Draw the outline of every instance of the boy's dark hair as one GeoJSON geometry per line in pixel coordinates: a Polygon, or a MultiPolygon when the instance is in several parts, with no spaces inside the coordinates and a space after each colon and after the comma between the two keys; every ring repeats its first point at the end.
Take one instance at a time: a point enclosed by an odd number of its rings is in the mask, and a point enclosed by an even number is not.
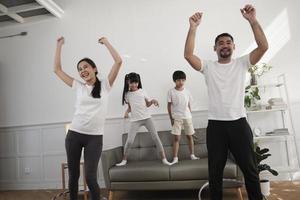
{"type": "Polygon", "coordinates": [[[179,79],[183,79],[186,80],[186,74],[182,71],[178,70],[174,72],[173,75],[173,80],[174,82],[179,79]]]}
{"type": "MultiPolygon", "coordinates": [[[[96,75],[96,81],[94,85],[94,87],[91,93],[91,94],[93,97],[94,98],[101,98],[101,82],[96,75]]],[[[94,68],[94,69],[97,68],[95,63],[89,58],[84,58],[80,60],[77,65],[77,70],[79,70],[79,64],[84,61],[86,62],[94,68]]],[[[99,72],[95,72],[95,75],[99,74],[97,73],[99,72]]]]}
{"type": "Polygon", "coordinates": [[[141,82],[140,75],[134,72],[132,72],[130,73],[125,75],[124,84],[123,94],[122,97],[122,104],[123,106],[125,102],[125,98],[126,94],[129,90],[129,82],[132,83],[138,83],[138,88],[142,88],[142,84],[141,82]]]}
{"type": "Polygon", "coordinates": [[[234,40],[232,36],[233,35],[231,35],[228,33],[222,33],[218,35],[215,39],[215,44],[217,44],[218,40],[222,37],[230,37],[233,43],[234,41],[234,40]]]}

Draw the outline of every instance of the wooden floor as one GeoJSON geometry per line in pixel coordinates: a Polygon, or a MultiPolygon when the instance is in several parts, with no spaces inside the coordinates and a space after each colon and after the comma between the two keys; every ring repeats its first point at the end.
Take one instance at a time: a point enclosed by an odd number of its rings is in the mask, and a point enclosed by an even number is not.
{"type": "MultiPolygon", "coordinates": [[[[119,191],[114,193],[114,200],[154,200],[198,200],[198,191],[146,191],[148,192],[140,191],[127,192],[119,191]]],[[[300,182],[271,182],[271,194],[268,198],[268,200],[300,200],[300,182]]],[[[58,193],[61,191],[59,190],[37,190],[35,191],[30,190],[26,191],[0,191],[0,200],[49,200],[58,193]]],[[[228,189],[224,191],[224,200],[236,200],[238,196],[235,190],[228,189]]],[[[103,189],[101,195],[103,197],[107,197],[107,190],[103,189]]],[[[207,193],[203,195],[203,200],[208,200],[207,193]]],[[[243,195],[245,200],[247,199],[245,190],[243,190],[243,195]]],[[[58,198],[57,200],[64,199],[62,198],[58,198]]],[[[79,199],[83,199],[81,195],[79,199]]]]}

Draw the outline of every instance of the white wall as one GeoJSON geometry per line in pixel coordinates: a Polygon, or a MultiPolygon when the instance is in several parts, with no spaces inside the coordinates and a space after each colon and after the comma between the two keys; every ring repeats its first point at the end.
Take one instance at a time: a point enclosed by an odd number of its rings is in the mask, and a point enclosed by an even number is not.
{"type": "MultiPolygon", "coordinates": [[[[1,165],[1,184],[7,185],[6,179],[12,178],[11,187],[21,183],[19,188],[42,187],[42,183],[55,187],[59,184],[59,172],[47,171],[44,161],[58,164],[64,159],[63,134],[62,123],[70,121],[72,117],[75,98],[73,91],[62,83],[52,71],[53,60],[56,38],[61,35],[65,36],[66,42],[63,51],[63,68],[71,75],[78,78],[76,67],[78,60],[87,56],[93,59],[98,66],[101,75],[106,75],[109,71],[112,61],[106,49],[97,43],[97,39],[102,36],[107,36],[123,57],[123,68],[111,92],[104,148],[114,147],[120,144],[120,132],[110,124],[120,124],[124,109],[121,105],[121,96],[123,85],[123,78],[126,73],[133,71],[141,74],[144,87],[150,95],[157,98],[161,103],[160,108],[151,110],[156,114],[163,113],[163,120],[159,122],[160,114],[155,119],[159,129],[168,129],[169,125],[162,124],[168,122],[166,112],[166,91],[173,86],[171,77],[173,70],[182,69],[187,73],[187,87],[191,90],[195,100],[193,110],[205,110],[207,106],[207,95],[205,83],[202,75],[192,70],[183,58],[183,48],[188,27],[188,17],[197,10],[204,11],[203,21],[198,31],[196,52],[202,57],[208,59],[217,59],[213,50],[213,42],[216,35],[222,32],[230,32],[235,38],[236,47],[235,56],[241,55],[253,48],[254,39],[249,25],[242,17],[238,9],[247,2],[256,5],[258,18],[267,35],[270,45],[269,53],[265,56],[265,60],[275,67],[266,75],[261,82],[273,82],[275,76],[285,72],[292,105],[292,113],[294,117],[296,133],[300,135],[300,89],[298,59],[300,50],[299,11],[300,2],[296,0],[278,1],[267,0],[261,1],[243,1],[233,0],[229,1],[215,0],[208,1],[184,0],[147,1],[133,0],[88,0],[74,0],[72,1],[58,1],[65,10],[64,18],[46,20],[36,23],[20,25],[6,28],[0,28],[0,35],[12,34],[22,31],[28,31],[28,36],[23,37],[0,40],[0,127],[7,127],[0,130],[1,142],[1,163],[11,163],[6,166],[1,165]],[[33,148],[28,140],[36,139],[35,133],[40,141],[45,141],[47,145],[53,144],[50,149],[33,148]],[[32,162],[41,164],[30,177],[23,175],[25,165],[32,162]],[[46,134],[42,131],[48,127],[52,130],[46,134]],[[9,174],[4,171],[7,167],[11,169],[9,174]],[[54,176],[54,180],[46,178],[54,176]],[[54,136],[49,138],[47,134],[54,136]],[[22,153],[22,147],[26,152],[22,153]],[[7,148],[2,147],[4,143],[7,148]]],[[[279,156],[275,164],[286,160],[281,150],[275,148],[274,154],[279,156]]],[[[205,127],[202,121],[195,127],[205,127]]]]}
{"type": "MultiPolygon", "coordinates": [[[[124,108],[120,105],[124,74],[133,71],[140,73],[145,88],[151,96],[156,97],[161,103],[161,107],[152,111],[156,113],[166,113],[166,91],[173,86],[171,77],[173,70],[182,69],[187,73],[187,87],[192,91],[195,101],[193,106],[194,110],[207,108],[207,96],[206,87],[202,75],[192,70],[183,57],[183,48],[188,26],[188,17],[199,9],[204,12],[203,21],[198,31],[196,52],[202,57],[208,59],[216,59],[215,54],[212,49],[215,36],[221,32],[231,32],[236,39],[236,56],[243,54],[254,41],[249,25],[242,17],[239,10],[245,1],[232,0],[225,3],[221,0],[205,1],[186,0],[147,1],[129,0],[122,1],[112,0],[95,0],[91,1],[75,0],[70,2],[63,1],[62,5],[65,10],[65,16],[60,20],[55,18],[37,23],[22,25],[0,29],[0,35],[12,34],[21,31],[28,31],[28,36],[23,37],[0,40],[0,92],[1,96],[0,107],[0,126],[12,126],[68,121],[72,118],[74,99],[73,92],[59,80],[52,71],[53,58],[56,38],[61,35],[66,36],[66,43],[63,50],[63,65],[65,70],[73,76],[78,78],[76,67],[78,60],[86,56],[91,57],[97,64],[102,75],[108,75],[112,60],[105,48],[97,43],[97,38],[101,36],[107,36],[122,55],[130,55],[130,58],[123,57],[124,62],[122,70],[111,94],[108,117],[122,116],[124,108]]],[[[292,102],[300,102],[299,83],[297,76],[299,72],[297,57],[299,50],[299,23],[297,9],[300,3],[296,0],[282,1],[249,1],[257,6],[257,14],[263,28],[268,29],[276,18],[285,10],[284,21],[288,22],[289,38],[275,55],[271,56],[270,64],[274,65],[274,70],[269,74],[271,78],[276,74],[287,73],[292,102]]],[[[278,49],[277,41],[283,39],[279,36],[270,42],[270,53],[278,49]]],[[[268,37],[273,36],[275,32],[271,30],[268,37]]],[[[280,27],[279,23],[274,27],[280,27]]]]}

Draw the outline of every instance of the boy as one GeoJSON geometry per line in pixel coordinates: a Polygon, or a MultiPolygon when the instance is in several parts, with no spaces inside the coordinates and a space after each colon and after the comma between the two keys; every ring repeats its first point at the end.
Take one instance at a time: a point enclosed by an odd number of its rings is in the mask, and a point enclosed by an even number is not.
{"type": "Polygon", "coordinates": [[[168,92],[168,111],[172,126],[172,132],[170,132],[174,135],[173,150],[173,159],[172,164],[178,163],[178,156],[179,144],[181,133],[182,128],[184,128],[185,133],[187,137],[189,144],[190,158],[193,160],[200,159],[194,155],[194,143],[192,135],[194,134],[194,130],[192,121],[191,108],[190,104],[192,97],[190,93],[184,86],[186,79],[186,74],[182,71],[175,71],[173,74],[173,80],[175,84],[175,88],[170,89],[168,92]]]}

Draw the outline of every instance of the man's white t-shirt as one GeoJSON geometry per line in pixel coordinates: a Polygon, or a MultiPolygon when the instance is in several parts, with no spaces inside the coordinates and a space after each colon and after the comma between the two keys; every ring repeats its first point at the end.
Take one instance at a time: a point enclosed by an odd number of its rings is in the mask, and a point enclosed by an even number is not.
{"type": "Polygon", "coordinates": [[[189,102],[193,101],[192,100],[192,96],[190,92],[185,88],[184,89],[180,91],[175,89],[176,88],[173,88],[168,91],[167,99],[168,103],[171,103],[171,109],[172,117],[175,119],[188,119],[192,118],[192,116],[189,107],[188,108],[189,102]]]}
{"type": "Polygon", "coordinates": [[[230,63],[225,64],[221,64],[216,61],[203,60],[201,72],[204,74],[206,83],[208,88],[209,107],[208,108],[208,119],[215,120],[222,120],[226,121],[240,119],[238,118],[246,117],[246,111],[244,107],[245,83],[246,73],[250,65],[249,54],[236,59],[232,59],[230,63]]]}
{"type": "Polygon", "coordinates": [[[126,103],[129,103],[131,108],[131,114],[130,121],[137,121],[147,119],[151,117],[151,116],[148,109],[146,105],[146,99],[149,100],[149,98],[146,92],[142,89],[139,89],[135,91],[130,91],[126,93],[125,98],[126,103]]]}
{"type": "Polygon", "coordinates": [[[72,122],[69,129],[83,134],[94,135],[103,135],[105,119],[107,112],[108,95],[111,88],[108,79],[100,80],[101,84],[101,98],[92,98],[91,92],[94,86],[90,86],[79,81],[74,79],[72,86],[73,89],[76,90],[76,96],[75,113],[72,122]]]}

